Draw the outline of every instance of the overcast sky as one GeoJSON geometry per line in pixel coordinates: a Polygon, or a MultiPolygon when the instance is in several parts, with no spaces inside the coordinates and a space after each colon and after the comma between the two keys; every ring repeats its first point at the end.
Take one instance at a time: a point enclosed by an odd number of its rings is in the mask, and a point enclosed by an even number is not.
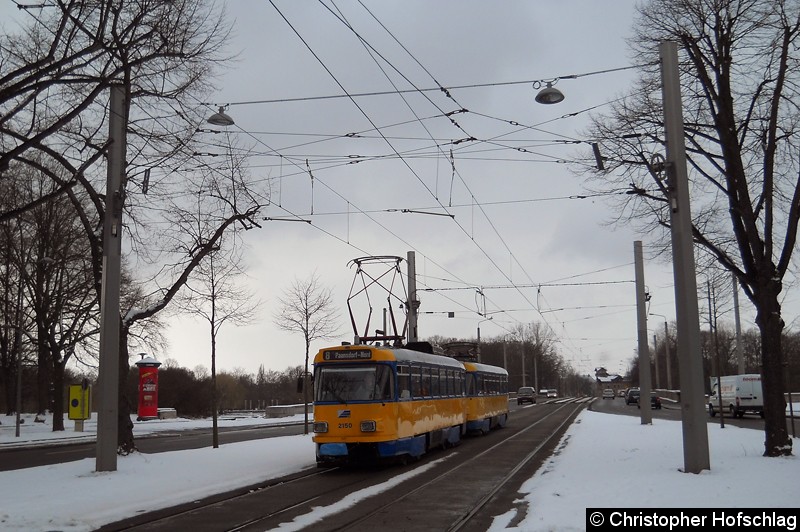
{"type": "MultiPolygon", "coordinates": [[[[483,339],[505,335],[519,323],[542,322],[558,336],[557,350],[582,374],[600,366],[623,373],[637,346],[633,242],[649,238],[605,223],[615,216],[606,198],[578,198],[586,193],[581,178],[566,164],[591,148],[582,134],[590,112],[600,112],[627,88],[636,71],[619,69],[637,64],[624,43],[634,21],[634,1],[500,2],[468,1],[336,1],[238,0],[226,3],[234,30],[229,52],[236,53],[209,104],[222,105],[237,124],[227,129],[236,144],[251,149],[251,176],[270,183],[272,204],[264,215],[271,218],[297,217],[312,223],[264,221],[263,228],[246,233],[249,285],[263,304],[259,318],[250,327],[224,327],[218,341],[217,368],[256,371],[260,364],[275,371],[303,363],[303,336],[279,331],[272,323],[278,297],[296,279],[306,280],[316,272],[341,310],[341,334],[332,340],[315,342],[311,350],[353,339],[346,303],[355,270],[347,265],[355,257],[416,253],[421,305],[419,336],[475,338],[479,324],[483,339]],[[555,80],[567,99],[556,105],[537,105],[532,80],[555,80]],[[450,89],[348,97],[337,96],[439,88],[450,89]],[[402,213],[403,209],[440,214],[402,213]]],[[[188,318],[174,318],[168,331],[169,349],[152,355],[162,360],[173,357],[182,367],[211,366],[207,326],[188,318]]],[[[644,266],[652,312],[675,319],[671,266],[648,260],[644,266]]],[[[742,296],[744,328],[753,327],[749,304],[742,296]]],[[[372,329],[379,328],[383,301],[375,301],[372,329]]],[[[653,316],[648,335],[663,331],[663,317],[653,316]]],[[[224,142],[224,136],[207,133],[210,142],[224,142]]],[[[360,328],[366,316],[356,315],[360,328]]]]}
{"type": "MultiPolygon", "coordinates": [[[[240,55],[220,83],[213,103],[230,104],[226,111],[234,118],[236,140],[263,155],[250,160],[253,175],[272,179],[273,203],[267,217],[298,216],[314,224],[267,221],[261,230],[247,234],[249,274],[264,304],[262,320],[247,328],[222,330],[218,365],[280,369],[302,362],[303,337],[277,331],[271,323],[277,297],[295,278],[306,279],[315,271],[332,290],[343,314],[340,341],[353,339],[345,304],[355,271],[347,263],[356,256],[416,254],[420,290],[421,310],[419,334],[475,338],[479,322],[483,339],[506,334],[515,324],[546,320],[560,340],[558,350],[582,372],[600,365],[623,372],[636,344],[633,234],[603,226],[611,216],[603,199],[574,199],[586,191],[565,163],[589,146],[563,142],[580,139],[589,111],[619,96],[635,72],[590,73],[635,65],[623,42],[632,24],[634,2],[568,2],[551,5],[539,2],[325,2],[283,2],[228,2],[236,34],[230,50],[240,55]],[[533,102],[537,92],[528,81],[570,77],[555,84],[567,97],[561,104],[546,106],[533,102]],[[248,103],[299,98],[470,85],[488,86],[438,91],[289,102],[248,103]],[[455,215],[451,217],[397,212],[404,209],[455,215]],[[332,13],[337,9],[368,47],[332,13]],[[483,304],[492,321],[482,321],[483,304]],[[545,283],[579,285],[538,287],[545,283]]],[[[208,364],[207,332],[183,319],[170,330],[170,355],[183,365],[208,364]]],[[[673,316],[671,285],[659,264],[660,278],[653,311],[673,316]]],[[[380,319],[383,301],[374,301],[374,320],[380,319]]],[[[354,316],[361,329],[365,315],[354,316]]],[[[383,327],[375,320],[369,330],[383,327]]]]}

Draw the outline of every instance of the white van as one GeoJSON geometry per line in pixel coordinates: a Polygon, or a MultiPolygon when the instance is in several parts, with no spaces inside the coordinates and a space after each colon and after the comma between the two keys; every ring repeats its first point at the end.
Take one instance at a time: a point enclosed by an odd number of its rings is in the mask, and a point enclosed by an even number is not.
{"type": "MultiPolygon", "coordinates": [[[[722,409],[729,411],[730,415],[741,418],[745,412],[758,413],[763,419],[763,394],[760,374],[742,374],[742,375],[721,376],[721,393],[722,409]]],[[[716,378],[711,378],[711,394],[708,398],[708,409],[710,416],[714,417],[720,406],[719,390],[716,378]]]]}

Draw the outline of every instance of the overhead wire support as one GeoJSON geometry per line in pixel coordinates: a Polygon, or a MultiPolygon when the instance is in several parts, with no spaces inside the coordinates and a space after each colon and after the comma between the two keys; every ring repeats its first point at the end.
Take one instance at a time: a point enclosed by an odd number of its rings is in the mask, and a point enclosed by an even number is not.
{"type": "MultiPolygon", "coordinates": [[[[388,91],[379,91],[299,97],[241,101],[225,103],[226,106],[249,105],[279,103],[302,102],[308,101],[376,96],[396,95],[413,93],[442,92],[452,100],[451,90],[482,88],[528,84],[544,81],[542,79],[531,80],[478,83],[445,87],[441,86],[424,88],[400,89],[388,91]]],[[[659,62],[652,62],[591,72],[587,73],[558,76],[558,79],[575,79],[582,77],[640,68],[646,66],[655,65],[659,62]]],[[[215,106],[220,105],[212,102],[204,102],[204,105],[215,106]]],[[[457,112],[465,112],[467,109],[461,109],[457,112]]]]}

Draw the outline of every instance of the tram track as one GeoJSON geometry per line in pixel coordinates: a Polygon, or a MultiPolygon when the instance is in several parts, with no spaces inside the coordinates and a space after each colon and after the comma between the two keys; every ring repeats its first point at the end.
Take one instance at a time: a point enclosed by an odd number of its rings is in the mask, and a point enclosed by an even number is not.
{"type": "Polygon", "coordinates": [[[367,514],[342,526],[330,530],[337,532],[341,532],[357,530],[369,530],[368,521],[381,513],[396,508],[399,503],[418,495],[426,490],[436,491],[438,485],[459,474],[463,469],[473,467],[486,461],[487,457],[494,453],[500,452],[505,445],[548,421],[552,417],[568,406],[573,406],[572,411],[558,424],[556,429],[544,440],[520,460],[497,482],[475,502],[469,507],[465,509],[461,515],[447,527],[441,529],[450,532],[455,532],[463,529],[477,513],[484,509],[500,490],[507,486],[531,460],[535,457],[549,444],[562,434],[562,429],[572,421],[577,413],[586,406],[582,403],[565,403],[549,414],[533,423],[524,429],[509,436],[479,453],[400,496],[394,497],[367,514]]]}
{"type": "MultiPolygon", "coordinates": [[[[209,497],[174,507],[159,510],[107,525],[99,529],[98,532],[122,531],[175,530],[174,523],[183,521],[195,515],[206,513],[214,507],[221,507],[244,499],[251,498],[257,494],[263,495],[270,491],[278,490],[295,483],[310,482],[320,476],[334,473],[341,468],[333,468],[325,470],[309,469],[287,476],[209,497]]],[[[276,516],[295,507],[313,502],[319,495],[314,495],[301,501],[297,501],[271,513],[270,516],[276,516]]],[[[240,530],[253,522],[264,519],[263,515],[258,519],[251,519],[228,530],[240,530]]]]}
{"type": "Polygon", "coordinates": [[[415,467],[386,467],[374,469],[347,468],[311,469],[268,482],[180,506],[143,515],[106,526],[100,530],[154,531],[183,529],[220,531],[269,530],[282,526],[291,530],[301,530],[305,526],[314,530],[359,531],[391,526],[395,529],[460,531],[469,529],[469,525],[494,501],[497,495],[516,481],[522,482],[531,475],[532,461],[545,459],[567,425],[586,404],[571,403],[542,405],[513,417],[525,424],[515,430],[508,426],[484,436],[467,439],[456,449],[430,453],[415,467]],[[303,525],[307,516],[326,508],[330,515],[309,525],[303,525]],[[433,510],[421,508],[437,498],[446,499],[433,510]],[[352,499],[355,493],[365,494],[349,505],[342,505],[342,501],[352,499]],[[401,524],[395,521],[398,514],[411,519],[401,524]],[[432,511],[437,513],[435,524],[431,522],[432,511]],[[408,477],[396,483],[397,477],[408,477]]]}

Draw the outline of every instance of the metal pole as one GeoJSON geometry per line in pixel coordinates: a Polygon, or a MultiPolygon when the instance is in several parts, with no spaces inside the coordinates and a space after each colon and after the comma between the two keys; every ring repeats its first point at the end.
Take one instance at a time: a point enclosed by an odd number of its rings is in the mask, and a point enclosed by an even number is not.
{"type": "Polygon", "coordinates": [[[637,317],[640,392],[639,401],[641,424],[652,424],[652,415],[650,399],[651,389],[651,378],[647,332],[647,325],[643,260],[642,241],[634,241],[635,274],[637,317]]]}
{"type": "Polygon", "coordinates": [[[657,345],[657,336],[654,332],[654,342],[653,359],[653,363],[655,370],[655,385],[656,389],[661,389],[660,377],[659,366],[657,358],[657,352],[658,354],[657,345]]]}
{"type": "Polygon", "coordinates": [[[661,62],[662,90],[664,113],[666,149],[666,167],[668,179],[675,293],[676,301],[677,347],[679,362],[684,461],[684,472],[698,473],[710,467],[707,426],[705,416],[704,393],[696,281],[688,184],[677,47],[675,42],[663,41],[659,47],[661,62]]]}
{"type": "Polygon", "coordinates": [[[481,346],[480,325],[480,321],[477,327],[477,358],[480,363],[481,346]]]}
{"type": "Polygon", "coordinates": [[[111,90],[109,132],[110,145],[109,150],[103,233],[103,266],[102,270],[99,378],[99,394],[96,471],[117,471],[119,364],[120,336],[120,288],[121,224],[123,193],[121,189],[126,147],[126,100],[125,87],[121,85],[112,85],[111,90]]]}
{"type": "Polygon", "coordinates": [[[717,390],[718,406],[720,417],[720,427],[725,428],[723,405],[721,394],[721,374],[722,372],[718,346],[716,342],[714,322],[713,318],[711,288],[710,280],[707,281],[707,286],[709,309],[709,340],[714,342],[717,380],[717,390]]]}
{"type": "Polygon", "coordinates": [[[665,335],[665,358],[666,362],[667,382],[667,389],[672,390],[671,368],[671,364],[669,346],[668,339],[669,341],[668,332],[668,325],[666,319],[664,323],[665,335]]]}
{"type": "Polygon", "coordinates": [[[738,374],[743,374],[746,372],[745,367],[741,337],[741,327],[738,294],[738,281],[735,274],[732,273],[733,286],[732,287],[733,293],[736,341],[736,350],[738,365],[738,374]]]}

